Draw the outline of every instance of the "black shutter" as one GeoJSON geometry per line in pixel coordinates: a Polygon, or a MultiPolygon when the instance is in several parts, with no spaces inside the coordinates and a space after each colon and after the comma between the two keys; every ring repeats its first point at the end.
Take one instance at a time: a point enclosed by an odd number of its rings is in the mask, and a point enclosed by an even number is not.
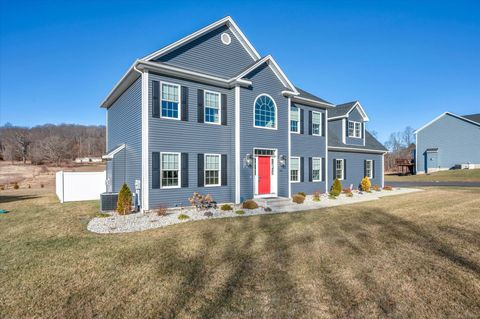
{"type": "Polygon", "coordinates": [[[204,185],[204,154],[198,154],[197,166],[198,180],[198,185],[199,187],[203,187],[204,185]]]}
{"type": "Polygon", "coordinates": [[[343,179],[346,180],[347,178],[347,163],[345,158],[343,161],[344,167],[343,172],[344,170],[343,179]]]}
{"type": "Polygon", "coordinates": [[[372,179],[375,178],[375,162],[376,161],[372,160],[372,179]]]}
{"type": "Polygon", "coordinates": [[[337,179],[336,178],[336,160],[334,157],[333,162],[332,168],[333,170],[333,180],[337,179]]]}
{"type": "Polygon", "coordinates": [[[308,124],[309,122],[309,133],[307,134],[312,135],[312,131],[313,127],[312,129],[313,124],[312,117],[312,111],[309,111],[309,117],[308,122],[309,120],[308,124]]]}
{"type": "Polygon", "coordinates": [[[156,189],[160,188],[160,153],[158,152],[152,152],[152,189],[156,189]]]}
{"type": "MultiPolygon", "coordinates": [[[[309,182],[312,182],[313,180],[313,162],[312,157],[309,157],[309,182]]],[[[311,112],[310,110],[310,114],[311,116],[311,112]]]]}
{"type": "Polygon", "coordinates": [[[227,125],[227,95],[225,94],[221,94],[221,124],[223,125],[227,125]]]}
{"type": "Polygon", "coordinates": [[[181,120],[184,121],[188,121],[188,87],[182,86],[181,87],[181,120]]]}
{"type": "Polygon", "coordinates": [[[302,109],[300,109],[300,134],[304,134],[304,110],[302,109]]]}
{"type": "Polygon", "coordinates": [[[300,182],[304,182],[304,157],[301,157],[300,160],[300,182]]]}
{"type": "Polygon", "coordinates": [[[323,181],[327,180],[325,178],[326,171],[325,173],[325,158],[322,158],[322,181],[323,181]]]}
{"type": "Polygon", "coordinates": [[[158,81],[152,81],[152,116],[158,118],[160,117],[160,85],[158,81]]]}
{"type": "Polygon", "coordinates": [[[368,176],[367,175],[367,160],[364,160],[364,177],[368,176]]]}
{"type": "Polygon", "coordinates": [[[200,89],[199,88],[197,92],[198,110],[198,119],[197,117],[198,123],[203,123],[204,121],[204,91],[200,89]]]}
{"type": "Polygon", "coordinates": [[[188,153],[181,153],[181,187],[189,188],[188,175],[188,171],[189,173],[188,166],[188,153]]]}
{"type": "Polygon", "coordinates": [[[221,184],[222,186],[226,186],[227,184],[227,177],[228,179],[227,172],[228,172],[227,167],[227,156],[226,154],[222,154],[221,157],[221,184]]]}
{"type": "Polygon", "coordinates": [[[346,122],[345,129],[346,129],[345,136],[348,137],[349,137],[348,132],[349,128],[348,130],[349,123],[348,125],[349,121],[347,120],[344,121],[346,122]]]}
{"type": "Polygon", "coordinates": [[[322,123],[321,121],[322,125],[322,136],[326,136],[326,114],[328,113],[324,112],[326,113],[321,113],[322,123]]]}

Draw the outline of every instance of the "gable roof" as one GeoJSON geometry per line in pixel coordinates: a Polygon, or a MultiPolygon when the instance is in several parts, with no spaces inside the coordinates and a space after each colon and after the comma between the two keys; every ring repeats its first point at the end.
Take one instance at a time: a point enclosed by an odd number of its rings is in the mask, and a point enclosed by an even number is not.
{"type": "Polygon", "coordinates": [[[474,125],[480,126],[480,122],[475,121],[469,118],[468,117],[470,117],[476,119],[480,114],[475,114],[464,116],[460,116],[450,112],[444,112],[420,128],[415,131],[414,134],[416,134],[424,129],[437,121],[441,118],[447,115],[467,122],[474,125]]]}
{"type": "Polygon", "coordinates": [[[315,101],[326,104],[332,106],[334,106],[335,105],[325,100],[306,91],[298,87],[296,87],[296,91],[297,90],[299,94],[297,97],[298,99],[298,97],[310,100],[315,101]]]}
{"type": "Polygon", "coordinates": [[[476,114],[466,115],[461,116],[463,117],[470,120],[475,122],[480,123],[480,113],[476,114]]]}
{"type": "Polygon", "coordinates": [[[219,27],[225,25],[230,28],[233,34],[235,35],[242,45],[250,55],[254,61],[260,60],[260,55],[249,41],[230,16],[226,16],[226,17],[219,20],[181,39],[146,56],[139,60],[148,61],[159,58],[159,57],[168,53],[176,49],[181,46],[186,44],[196,39],[210,31],[219,27]]]}
{"type": "Polygon", "coordinates": [[[361,151],[366,152],[371,151],[384,153],[388,151],[368,130],[365,130],[365,146],[361,145],[354,145],[346,144],[342,143],[342,139],[338,137],[333,129],[329,127],[328,130],[328,147],[349,149],[361,151]]]}
{"type": "Polygon", "coordinates": [[[357,108],[364,121],[369,121],[369,119],[359,101],[351,101],[353,102],[343,103],[345,104],[340,104],[333,108],[328,111],[328,120],[332,119],[343,118],[348,117],[348,114],[353,111],[353,109],[357,108]]]}

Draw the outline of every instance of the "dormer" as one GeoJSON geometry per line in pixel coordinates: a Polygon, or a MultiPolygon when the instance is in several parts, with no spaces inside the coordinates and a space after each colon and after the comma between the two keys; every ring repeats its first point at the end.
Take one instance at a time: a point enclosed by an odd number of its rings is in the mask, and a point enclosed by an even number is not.
{"type": "Polygon", "coordinates": [[[369,119],[359,101],[354,101],[347,103],[338,105],[328,111],[328,116],[329,126],[341,140],[342,143],[346,145],[365,145],[365,126],[369,119]]]}

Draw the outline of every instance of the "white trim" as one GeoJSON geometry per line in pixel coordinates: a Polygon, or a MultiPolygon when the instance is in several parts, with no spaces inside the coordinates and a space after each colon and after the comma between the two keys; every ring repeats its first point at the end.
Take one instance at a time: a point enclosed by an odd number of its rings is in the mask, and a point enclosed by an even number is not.
{"type": "Polygon", "coordinates": [[[326,117],[325,126],[325,193],[327,193],[329,188],[328,187],[329,176],[328,175],[328,164],[329,160],[328,147],[328,110],[329,109],[325,110],[325,114],[324,116],[326,117]]]}
{"type": "Polygon", "coordinates": [[[301,103],[304,102],[312,104],[323,107],[324,108],[331,107],[335,107],[335,105],[326,102],[322,102],[314,100],[299,96],[294,96],[293,99],[296,100],[301,103]]]}
{"type": "Polygon", "coordinates": [[[418,143],[418,135],[419,134],[415,133],[415,174],[419,173],[418,172],[418,152],[419,148],[418,143]]]}
{"type": "Polygon", "coordinates": [[[291,110],[292,106],[296,108],[297,108],[298,117],[297,122],[297,131],[293,131],[291,130],[291,126],[292,118],[290,113],[289,129],[290,133],[299,134],[300,134],[301,114],[300,116],[301,112],[299,107],[295,105],[291,105],[289,108],[289,112],[291,113],[291,110]]]}
{"type": "Polygon", "coordinates": [[[342,119],[342,143],[345,144],[346,144],[346,119],[344,119],[346,118],[342,119]]]}
{"type": "Polygon", "coordinates": [[[384,154],[389,152],[387,151],[376,150],[370,149],[364,149],[348,147],[344,147],[328,146],[328,150],[338,151],[337,150],[355,151],[363,153],[373,153],[384,154]]]}
{"type": "MultiPolygon", "coordinates": [[[[160,104],[160,118],[178,120],[182,119],[181,118],[181,85],[179,84],[174,83],[165,81],[160,81],[160,88],[159,92],[160,96],[159,98],[160,104]],[[163,84],[167,85],[174,86],[178,87],[178,102],[177,108],[178,106],[178,113],[177,111],[178,116],[177,118],[173,117],[163,116],[162,113],[163,90],[163,84]]],[[[174,102],[172,101],[167,101],[170,102],[174,102]]]]}
{"type": "Polygon", "coordinates": [[[232,32],[237,38],[251,56],[254,61],[260,59],[260,55],[258,53],[245,36],[238,27],[230,16],[221,19],[173,43],[140,59],[145,61],[155,59],[174,50],[175,49],[180,46],[194,40],[199,37],[208,32],[222,25],[226,24],[232,32]]]}
{"type": "Polygon", "coordinates": [[[337,179],[337,165],[337,161],[342,161],[342,178],[338,178],[340,180],[344,180],[345,178],[345,159],[335,159],[336,162],[335,163],[334,178],[335,179],[337,179]]]}
{"type": "Polygon", "coordinates": [[[254,181],[253,189],[254,197],[255,198],[278,196],[278,149],[274,148],[253,147],[253,153],[255,164],[255,169],[253,177],[254,181]],[[258,157],[260,156],[270,157],[270,193],[266,194],[258,194],[258,157]],[[274,152],[274,155],[256,155],[254,150],[269,150],[274,152]],[[274,172],[272,175],[272,169],[273,168],[274,172]],[[272,162],[272,158],[273,160],[273,165],[272,162]]]}
{"type": "Polygon", "coordinates": [[[349,119],[347,123],[348,127],[348,137],[351,138],[361,139],[362,137],[361,132],[361,128],[359,128],[359,136],[356,136],[356,125],[358,124],[360,127],[362,124],[362,122],[361,122],[350,120],[349,119]],[[353,123],[353,135],[350,135],[349,124],[349,123],[353,123]]]}
{"type": "Polygon", "coordinates": [[[240,186],[241,188],[240,179],[241,160],[240,149],[240,127],[241,123],[240,112],[240,86],[237,85],[235,88],[235,203],[238,204],[240,203],[240,186]]]}
{"type": "Polygon", "coordinates": [[[480,123],[478,123],[476,122],[461,116],[455,114],[450,112],[445,112],[443,113],[420,128],[415,131],[414,133],[416,134],[422,130],[429,126],[441,118],[446,115],[449,115],[458,119],[460,119],[468,122],[475,125],[480,126],[480,123]]]}
{"type": "Polygon", "coordinates": [[[204,123],[209,124],[216,125],[220,125],[222,124],[221,120],[222,104],[221,93],[216,91],[204,90],[204,101],[203,105],[204,109],[204,120],[203,118],[204,123]],[[211,94],[215,94],[218,95],[219,106],[218,113],[218,122],[207,122],[206,119],[206,95],[207,92],[211,94]]]}
{"type": "Polygon", "coordinates": [[[115,155],[126,147],[126,144],[122,144],[118,146],[118,147],[111,151],[107,154],[102,156],[102,159],[109,160],[113,159],[115,155]]]}
{"type": "Polygon", "coordinates": [[[362,116],[364,122],[369,121],[369,119],[359,101],[356,101],[356,102],[352,107],[347,113],[346,115],[348,116],[353,110],[354,108],[358,108],[361,116],[362,116]]]}
{"type": "Polygon", "coordinates": [[[221,186],[222,171],[221,168],[221,154],[211,153],[205,153],[204,156],[204,173],[203,171],[204,179],[204,187],[216,187],[221,186]],[[218,175],[218,184],[211,184],[207,185],[206,180],[206,171],[207,171],[206,167],[207,163],[206,158],[208,156],[214,156],[218,157],[219,161],[218,175]]]}
{"type": "MultiPolygon", "coordinates": [[[[287,154],[288,158],[287,159],[288,179],[288,196],[290,199],[291,195],[291,189],[290,172],[290,168],[291,148],[291,134],[288,134],[287,140],[288,148],[287,154]]],[[[291,103],[291,98],[290,95],[287,99],[288,110],[289,109],[290,111],[291,103]]],[[[288,112],[288,122],[289,124],[291,119],[290,115],[290,112],[288,112]]]]}
{"type": "Polygon", "coordinates": [[[231,43],[231,38],[229,34],[225,32],[223,32],[220,37],[221,37],[221,39],[222,43],[226,45],[230,45],[231,43]]]}
{"type": "Polygon", "coordinates": [[[300,183],[301,181],[301,173],[302,169],[301,165],[302,165],[301,157],[297,156],[292,156],[289,159],[289,161],[290,163],[292,159],[298,159],[298,181],[292,181],[291,178],[291,167],[289,167],[289,173],[288,171],[289,177],[290,184],[291,183],[300,183]]]}
{"type": "Polygon", "coordinates": [[[340,116],[339,116],[328,118],[328,121],[331,121],[341,119],[348,118],[348,116],[344,115],[340,116]]]}
{"type": "Polygon", "coordinates": [[[182,176],[181,175],[182,171],[181,162],[181,153],[179,152],[160,152],[160,189],[172,189],[181,188],[181,180],[182,176]],[[178,157],[178,185],[176,186],[163,186],[162,179],[163,181],[162,175],[163,177],[163,154],[177,155],[178,157]]]}
{"type": "Polygon", "coordinates": [[[260,93],[255,99],[253,105],[253,127],[257,128],[273,130],[277,130],[278,124],[278,110],[277,105],[273,97],[268,94],[264,93],[260,93]],[[256,120],[255,119],[255,112],[256,104],[257,100],[262,96],[266,96],[270,98],[273,102],[275,109],[275,126],[273,127],[258,126],[255,124],[256,120]]]}
{"type": "Polygon", "coordinates": [[[312,157],[312,167],[310,167],[310,173],[312,177],[312,182],[322,182],[323,169],[322,164],[322,157],[312,157]],[[313,179],[313,161],[316,160],[320,160],[320,170],[319,179],[317,180],[313,179]]]}
{"type": "Polygon", "coordinates": [[[382,154],[381,169],[381,184],[382,188],[385,186],[384,181],[384,158],[385,154],[382,154]]]}
{"type": "Polygon", "coordinates": [[[141,107],[142,129],[142,169],[141,192],[141,207],[142,211],[149,211],[149,195],[150,191],[149,174],[150,170],[149,163],[149,72],[145,70],[141,76],[142,81],[141,98],[141,107]]]}
{"type": "Polygon", "coordinates": [[[323,113],[321,112],[316,111],[312,111],[312,123],[309,123],[311,127],[312,135],[315,136],[322,136],[322,131],[323,127],[322,123],[323,113]],[[314,113],[320,114],[319,134],[315,134],[314,132],[313,125],[313,117],[314,113]]]}
{"type": "Polygon", "coordinates": [[[365,123],[367,122],[363,122],[362,125],[363,130],[362,137],[361,137],[363,141],[363,146],[365,146],[365,139],[366,141],[365,133],[366,129],[366,125],[365,123]]]}
{"type": "MultiPolygon", "coordinates": [[[[370,178],[368,179],[373,179],[374,174],[373,169],[374,165],[373,164],[373,160],[369,159],[366,159],[365,162],[365,165],[367,165],[366,163],[369,162],[370,162],[370,175],[366,177],[370,178]]],[[[365,167],[365,171],[367,171],[367,167],[365,167]]]]}

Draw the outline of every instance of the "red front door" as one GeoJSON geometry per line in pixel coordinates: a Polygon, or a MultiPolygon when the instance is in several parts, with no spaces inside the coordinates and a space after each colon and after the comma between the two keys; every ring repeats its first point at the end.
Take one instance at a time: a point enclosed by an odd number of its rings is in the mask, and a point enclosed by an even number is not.
{"type": "Polygon", "coordinates": [[[266,156],[259,156],[258,159],[258,194],[269,194],[271,193],[270,184],[270,180],[271,176],[270,171],[270,157],[266,156]]]}

